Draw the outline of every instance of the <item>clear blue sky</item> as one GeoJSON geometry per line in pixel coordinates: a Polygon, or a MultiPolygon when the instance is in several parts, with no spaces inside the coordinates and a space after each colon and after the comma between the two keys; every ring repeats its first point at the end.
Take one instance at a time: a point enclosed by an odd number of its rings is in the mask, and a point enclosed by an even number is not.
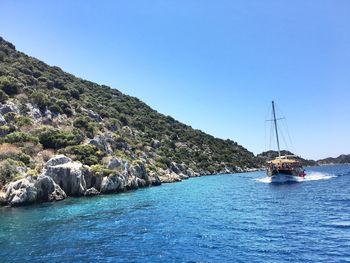
{"type": "Polygon", "coordinates": [[[275,99],[287,118],[295,152],[305,157],[316,159],[350,152],[350,0],[304,0],[282,1],[272,0],[208,1],[180,0],[76,1],[0,0],[0,35],[16,45],[17,49],[80,77],[116,88],[125,93],[139,98],[158,111],[217,137],[233,139],[255,153],[265,151],[265,119],[271,99],[275,99]]]}

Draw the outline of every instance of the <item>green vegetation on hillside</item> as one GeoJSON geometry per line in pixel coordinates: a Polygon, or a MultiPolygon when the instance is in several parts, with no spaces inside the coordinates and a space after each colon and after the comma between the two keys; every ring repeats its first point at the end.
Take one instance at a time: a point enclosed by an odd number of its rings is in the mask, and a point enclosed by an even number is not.
{"type": "Polygon", "coordinates": [[[14,45],[0,38],[0,103],[14,103],[18,109],[13,111],[0,131],[0,143],[15,144],[19,151],[29,155],[33,166],[41,160],[41,150],[50,149],[54,152],[62,152],[88,165],[103,165],[103,155],[117,156],[132,160],[149,160],[147,168],[153,170],[157,168],[165,169],[169,168],[172,162],[181,163],[199,173],[205,172],[216,173],[221,171],[225,167],[239,166],[243,168],[255,167],[261,163],[252,153],[233,141],[219,139],[181,123],[170,117],[159,113],[138,99],[124,94],[115,89],[78,78],[62,71],[59,67],[50,66],[15,49],[14,45]],[[112,137],[112,149],[99,149],[86,145],[89,140],[99,135],[112,137]],[[33,147],[28,150],[29,144],[33,147]]]}

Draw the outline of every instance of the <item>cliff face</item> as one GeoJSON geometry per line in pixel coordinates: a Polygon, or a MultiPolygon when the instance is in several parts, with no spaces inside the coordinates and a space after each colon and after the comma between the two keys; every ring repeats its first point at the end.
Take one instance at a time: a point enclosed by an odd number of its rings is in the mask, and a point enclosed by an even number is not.
{"type": "MultiPolygon", "coordinates": [[[[7,190],[9,182],[28,179],[24,184],[11,185],[12,189],[21,189],[20,185],[31,185],[38,190],[37,177],[48,176],[66,193],[62,183],[56,182],[55,176],[48,175],[47,161],[58,154],[63,155],[74,163],[78,163],[93,176],[101,176],[93,180],[105,181],[104,188],[100,185],[94,186],[90,193],[105,191],[109,192],[167,182],[178,181],[194,176],[218,173],[236,172],[258,166],[260,161],[250,152],[235,142],[216,138],[177,121],[171,117],[160,114],[136,98],[125,95],[115,89],[78,78],[63,71],[59,68],[50,66],[15,49],[14,45],[0,38],[0,189],[7,190]],[[115,185],[122,185],[121,189],[115,185]]],[[[85,187],[78,195],[84,194],[89,188],[85,187]]],[[[50,183],[52,189],[60,190],[50,183]]],[[[84,172],[81,177],[86,177],[84,172]]]]}

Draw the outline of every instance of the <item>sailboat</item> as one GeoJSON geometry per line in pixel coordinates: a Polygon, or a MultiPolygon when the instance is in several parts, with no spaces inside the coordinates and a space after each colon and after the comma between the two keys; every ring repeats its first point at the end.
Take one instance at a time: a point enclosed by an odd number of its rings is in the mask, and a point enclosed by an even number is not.
{"type": "Polygon", "coordinates": [[[289,181],[298,181],[306,176],[305,171],[300,162],[295,158],[298,156],[292,155],[285,155],[281,156],[277,123],[275,108],[275,104],[272,100],[273,122],[276,136],[278,151],[278,156],[274,159],[267,162],[266,170],[267,174],[271,179],[271,182],[283,183],[289,181]]]}

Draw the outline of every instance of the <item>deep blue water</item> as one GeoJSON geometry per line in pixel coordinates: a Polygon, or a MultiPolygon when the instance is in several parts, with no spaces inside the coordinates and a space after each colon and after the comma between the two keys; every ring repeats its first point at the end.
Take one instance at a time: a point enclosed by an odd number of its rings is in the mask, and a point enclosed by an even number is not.
{"type": "Polygon", "coordinates": [[[309,176],[305,182],[279,185],[272,185],[265,182],[263,172],[203,177],[172,184],[115,195],[110,195],[93,198],[71,198],[61,202],[18,208],[0,208],[0,262],[7,262],[132,262],[350,262],[350,166],[327,166],[307,169],[309,176]]]}

